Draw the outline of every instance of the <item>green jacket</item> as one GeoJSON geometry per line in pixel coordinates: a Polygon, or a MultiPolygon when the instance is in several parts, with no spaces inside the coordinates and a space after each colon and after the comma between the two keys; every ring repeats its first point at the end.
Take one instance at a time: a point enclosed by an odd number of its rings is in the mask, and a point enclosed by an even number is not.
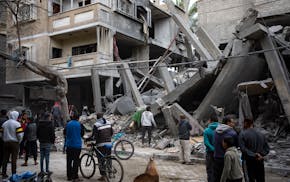
{"type": "Polygon", "coordinates": [[[141,118],[142,114],[144,111],[144,109],[137,111],[133,114],[132,118],[133,119],[131,120],[136,122],[138,127],[142,126],[141,125],[141,118]]]}
{"type": "Polygon", "coordinates": [[[204,144],[206,147],[206,151],[209,152],[213,152],[214,150],[214,134],[215,130],[219,124],[218,122],[212,122],[214,123],[210,123],[206,129],[204,131],[204,135],[203,133],[204,139],[204,144]]]}
{"type": "Polygon", "coordinates": [[[226,150],[226,151],[224,159],[224,166],[222,176],[220,182],[226,182],[228,178],[228,180],[233,180],[242,179],[243,177],[241,165],[240,158],[237,151],[236,147],[231,147],[226,150]]]}

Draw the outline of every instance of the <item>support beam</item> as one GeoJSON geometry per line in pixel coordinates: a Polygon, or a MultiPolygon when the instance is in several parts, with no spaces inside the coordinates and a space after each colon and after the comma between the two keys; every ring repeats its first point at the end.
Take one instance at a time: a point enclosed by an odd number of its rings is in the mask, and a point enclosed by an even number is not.
{"type": "Polygon", "coordinates": [[[270,36],[267,36],[260,40],[261,44],[261,45],[264,50],[272,50],[274,51],[269,51],[264,53],[267,63],[273,79],[279,96],[284,109],[285,113],[287,117],[290,124],[290,95],[289,78],[287,78],[287,74],[285,69],[284,69],[281,61],[273,43],[270,36]]]}
{"type": "Polygon", "coordinates": [[[169,106],[167,106],[162,109],[163,116],[164,114],[165,121],[171,134],[173,137],[177,137],[178,135],[178,122],[176,122],[176,121],[173,117],[171,111],[171,107],[169,106]]]}
{"type": "Polygon", "coordinates": [[[203,27],[198,27],[198,30],[197,28],[196,34],[198,38],[202,44],[208,51],[212,57],[216,59],[221,57],[222,53],[218,47],[210,36],[204,29],[203,27]]]}
{"type": "Polygon", "coordinates": [[[101,94],[100,81],[100,79],[98,71],[94,69],[92,69],[91,72],[92,87],[93,93],[94,103],[95,111],[98,112],[102,112],[101,94]]]}
{"type": "Polygon", "coordinates": [[[113,94],[113,77],[107,77],[105,81],[105,96],[112,96],[113,94]]]}
{"type": "Polygon", "coordinates": [[[164,63],[160,63],[158,69],[160,75],[164,82],[165,87],[167,91],[167,93],[168,93],[174,90],[175,88],[175,86],[172,78],[169,72],[166,64],[164,63]]]}
{"type": "MultiPolygon", "coordinates": [[[[164,84],[156,77],[152,75],[148,78],[150,82],[150,85],[151,83],[154,87],[155,86],[159,88],[164,88],[164,84]]],[[[144,72],[139,69],[136,69],[134,73],[140,78],[140,77],[142,78],[146,77],[146,73],[145,75],[144,72]]]]}
{"type": "Polygon", "coordinates": [[[128,64],[127,63],[123,63],[121,67],[122,67],[124,76],[126,79],[129,86],[130,86],[134,101],[135,101],[137,106],[139,107],[143,107],[145,105],[142,99],[138,89],[135,81],[131,71],[128,64]]]}
{"type": "Polygon", "coordinates": [[[203,133],[204,129],[198,122],[197,120],[192,117],[189,113],[182,108],[179,104],[175,103],[174,103],[171,108],[171,112],[174,117],[178,120],[179,120],[179,116],[181,115],[185,115],[191,125],[192,125],[193,129],[191,130],[191,134],[194,135],[201,135],[203,133]]]}

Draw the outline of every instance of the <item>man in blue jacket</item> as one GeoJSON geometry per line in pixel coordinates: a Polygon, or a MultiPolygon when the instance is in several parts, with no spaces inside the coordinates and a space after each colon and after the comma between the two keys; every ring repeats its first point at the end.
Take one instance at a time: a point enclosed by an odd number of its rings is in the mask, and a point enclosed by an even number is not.
{"type": "Polygon", "coordinates": [[[67,178],[68,180],[72,180],[75,182],[80,180],[78,176],[78,169],[80,162],[79,158],[82,146],[82,139],[81,139],[84,134],[84,127],[79,123],[77,114],[75,112],[71,117],[71,121],[67,123],[65,130],[66,139],[67,155],[67,178]]]}
{"type": "Polygon", "coordinates": [[[238,136],[235,130],[233,129],[235,125],[233,118],[226,116],[223,120],[222,124],[218,125],[218,126],[215,131],[214,136],[214,181],[216,182],[220,182],[221,177],[224,165],[224,160],[225,150],[222,145],[222,142],[225,137],[231,137],[233,138],[235,142],[234,141],[236,148],[238,145],[238,136]]]}
{"type": "Polygon", "coordinates": [[[204,144],[206,147],[206,166],[207,176],[208,182],[214,182],[214,178],[213,174],[214,170],[213,166],[214,162],[214,133],[219,123],[218,124],[218,120],[215,114],[211,116],[209,120],[209,124],[207,128],[204,131],[204,135],[203,133],[204,139],[204,144]]]}

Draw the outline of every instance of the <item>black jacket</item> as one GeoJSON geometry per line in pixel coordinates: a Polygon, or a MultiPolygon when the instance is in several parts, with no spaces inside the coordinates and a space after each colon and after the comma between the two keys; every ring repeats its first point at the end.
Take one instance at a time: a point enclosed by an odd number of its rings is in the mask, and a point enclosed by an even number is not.
{"type": "Polygon", "coordinates": [[[93,131],[93,136],[96,141],[96,144],[101,145],[105,143],[111,142],[111,138],[113,134],[113,130],[111,124],[105,120],[104,119],[100,119],[94,124],[93,131]]]}
{"type": "Polygon", "coordinates": [[[52,121],[46,121],[40,120],[38,124],[37,131],[37,137],[40,143],[49,143],[53,144],[55,140],[55,134],[53,125],[52,121]]]}
{"type": "Polygon", "coordinates": [[[190,130],[192,130],[192,127],[188,121],[184,120],[183,120],[181,121],[180,121],[178,129],[179,133],[179,139],[184,140],[189,140],[190,136],[190,130]]]}

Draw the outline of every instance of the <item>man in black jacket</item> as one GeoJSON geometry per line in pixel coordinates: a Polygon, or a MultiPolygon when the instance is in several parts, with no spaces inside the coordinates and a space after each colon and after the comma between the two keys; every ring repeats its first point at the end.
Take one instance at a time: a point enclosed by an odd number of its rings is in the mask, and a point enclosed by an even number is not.
{"type": "Polygon", "coordinates": [[[40,143],[40,168],[42,173],[51,173],[49,170],[49,157],[50,153],[51,145],[54,144],[55,139],[55,135],[54,128],[53,124],[51,120],[52,117],[50,113],[49,112],[45,112],[42,116],[37,128],[37,137],[40,143]],[[44,160],[45,158],[46,164],[46,170],[45,172],[43,166],[44,160]]]}
{"type": "MultiPolygon", "coordinates": [[[[96,144],[101,153],[105,155],[106,156],[111,154],[111,138],[113,134],[113,130],[111,124],[103,118],[103,114],[101,113],[97,113],[97,120],[93,128],[93,136],[96,141],[96,144]]],[[[99,170],[102,177],[97,180],[101,181],[105,181],[105,176],[106,174],[103,168],[104,162],[103,157],[99,154],[97,154],[97,157],[100,165],[99,166],[99,170]]]]}
{"type": "Polygon", "coordinates": [[[191,146],[189,141],[190,137],[190,132],[192,129],[192,127],[188,121],[187,121],[185,116],[181,114],[178,129],[179,133],[179,137],[181,149],[181,155],[180,153],[181,161],[184,164],[191,164],[190,158],[191,150],[191,146]]]}
{"type": "Polygon", "coordinates": [[[264,135],[263,135],[258,131],[254,128],[252,119],[245,119],[244,122],[244,130],[240,133],[239,137],[239,141],[240,147],[243,155],[243,159],[244,161],[245,159],[247,168],[249,181],[252,182],[265,182],[264,160],[264,158],[269,152],[269,147],[266,139],[264,135]]]}

